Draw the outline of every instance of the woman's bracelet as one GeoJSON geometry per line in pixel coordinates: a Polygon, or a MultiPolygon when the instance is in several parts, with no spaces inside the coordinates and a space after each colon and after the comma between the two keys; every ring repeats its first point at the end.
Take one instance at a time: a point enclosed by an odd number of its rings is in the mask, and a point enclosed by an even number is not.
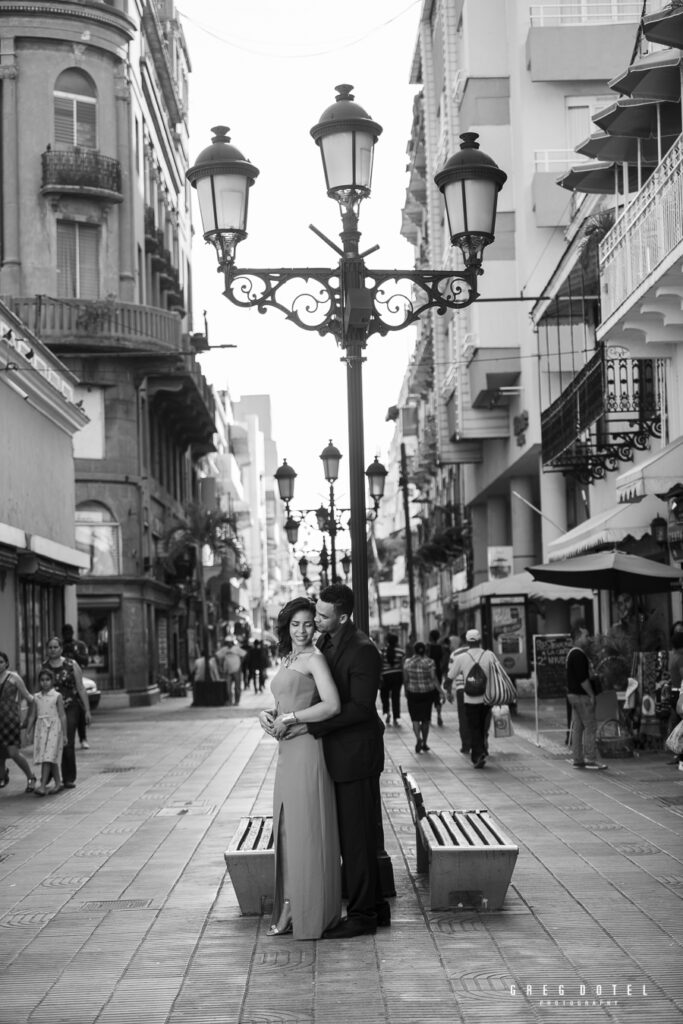
{"type": "Polygon", "coordinates": [[[282,719],[283,724],[289,725],[292,724],[299,724],[296,714],[292,711],[284,715],[282,719]]]}

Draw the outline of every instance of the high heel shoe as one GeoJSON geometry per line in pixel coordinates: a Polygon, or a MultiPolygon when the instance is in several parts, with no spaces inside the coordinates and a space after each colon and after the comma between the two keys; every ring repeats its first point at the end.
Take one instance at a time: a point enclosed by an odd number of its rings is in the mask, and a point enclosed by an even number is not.
{"type": "Polygon", "coordinates": [[[270,926],[267,931],[267,936],[275,936],[287,934],[293,932],[290,901],[286,898],[283,902],[283,908],[277,923],[270,926]]]}
{"type": "Polygon", "coordinates": [[[25,791],[27,793],[33,793],[37,784],[37,780],[35,776],[31,776],[28,778],[27,785],[25,791]]]}

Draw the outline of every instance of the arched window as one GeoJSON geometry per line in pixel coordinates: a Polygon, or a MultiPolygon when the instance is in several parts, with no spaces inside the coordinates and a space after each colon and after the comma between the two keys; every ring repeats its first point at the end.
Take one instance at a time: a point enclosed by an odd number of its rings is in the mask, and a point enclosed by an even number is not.
{"type": "Polygon", "coordinates": [[[97,148],[97,102],[95,85],[88,75],[76,68],[70,68],[60,74],[55,84],[54,99],[55,145],[59,148],[69,148],[75,146],[93,149],[97,148]]]}
{"type": "Polygon", "coordinates": [[[120,571],[120,549],[119,526],[109,509],[98,502],[84,502],[77,506],[75,514],[75,533],[77,549],[88,554],[90,559],[89,575],[118,575],[120,571]]]}

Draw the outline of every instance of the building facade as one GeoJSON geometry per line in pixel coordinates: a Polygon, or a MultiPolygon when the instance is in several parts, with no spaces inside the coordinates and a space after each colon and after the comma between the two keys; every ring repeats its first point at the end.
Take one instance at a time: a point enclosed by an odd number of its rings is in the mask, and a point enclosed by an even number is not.
{"type": "Polygon", "coordinates": [[[75,439],[75,500],[68,486],[57,498],[76,520],[76,544],[89,560],[77,584],[79,634],[90,647],[92,672],[102,688],[125,688],[133,705],[158,700],[158,678],[188,668],[188,643],[197,613],[196,593],[183,586],[165,560],[169,538],[199,497],[197,461],[214,447],[215,402],[195,360],[205,337],[193,333],[188,311],[192,303],[189,188],[184,176],[188,161],[187,89],[190,61],[172,0],[87,0],[77,3],[8,3],[0,6],[0,77],[3,142],[1,294],[15,315],[56,353],[78,379],[74,392],[90,421],[75,439]]]}
{"type": "Polygon", "coordinates": [[[426,615],[423,627],[461,634],[470,624],[479,626],[493,649],[502,637],[511,651],[513,633],[517,649],[508,665],[518,676],[528,674],[531,661],[530,641],[533,633],[566,630],[571,617],[591,611],[583,593],[571,601],[532,592],[532,578],[523,570],[547,557],[549,542],[575,524],[562,476],[543,472],[541,453],[541,400],[538,333],[529,315],[566,246],[565,233],[571,218],[571,196],[556,185],[556,178],[577,159],[574,149],[590,132],[591,116],[604,106],[608,80],[629,61],[641,5],[628,3],[538,4],[531,6],[496,0],[425,0],[410,80],[422,88],[415,100],[409,149],[409,178],[402,232],[415,246],[417,266],[460,269],[445,232],[442,199],[432,179],[467,131],[478,132],[480,145],[509,176],[499,196],[495,242],[485,249],[480,299],[459,312],[424,319],[407,375],[399,424],[409,422],[418,439],[409,472],[421,501],[416,573],[426,615]],[[491,602],[489,582],[510,576],[519,591],[500,603],[491,602]]]}
{"type": "Polygon", "coordinates": [[[75,486],[74,481],[73,435],[88,422],[76,398],[77,379],[1,301],[0,304],[0,430],[4,446],[0,459],[0,648],[27,682],[35,681],[46,642],[56,623],[73,622],[76,611],[75,583],[88,562],[87,556],[76,549],[74,533],[75,486]]]}

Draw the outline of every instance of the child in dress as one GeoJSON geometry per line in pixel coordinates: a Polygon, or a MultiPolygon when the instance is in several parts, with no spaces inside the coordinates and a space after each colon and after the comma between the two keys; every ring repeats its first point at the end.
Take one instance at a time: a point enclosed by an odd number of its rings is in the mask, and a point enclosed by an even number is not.
{"type": "Polygon", "coordinates": [[[39,672],[38,681],[41,689],[36,695],[32,706],[29,727],[29,734],[33,733],[33,758],[36,768],[40,767],[41,775],[39,784],[35,789],[36,795],[43,796],[47,793],[56,793],[63,789],[60,768],[63,748],[67,741],[67,724],[62,696],[54,688],[54,676],[50,670],[44,668],[39,672]],[[46,788],[51,776],[54,780],[54,786],[50,791],[46,788]]]}

